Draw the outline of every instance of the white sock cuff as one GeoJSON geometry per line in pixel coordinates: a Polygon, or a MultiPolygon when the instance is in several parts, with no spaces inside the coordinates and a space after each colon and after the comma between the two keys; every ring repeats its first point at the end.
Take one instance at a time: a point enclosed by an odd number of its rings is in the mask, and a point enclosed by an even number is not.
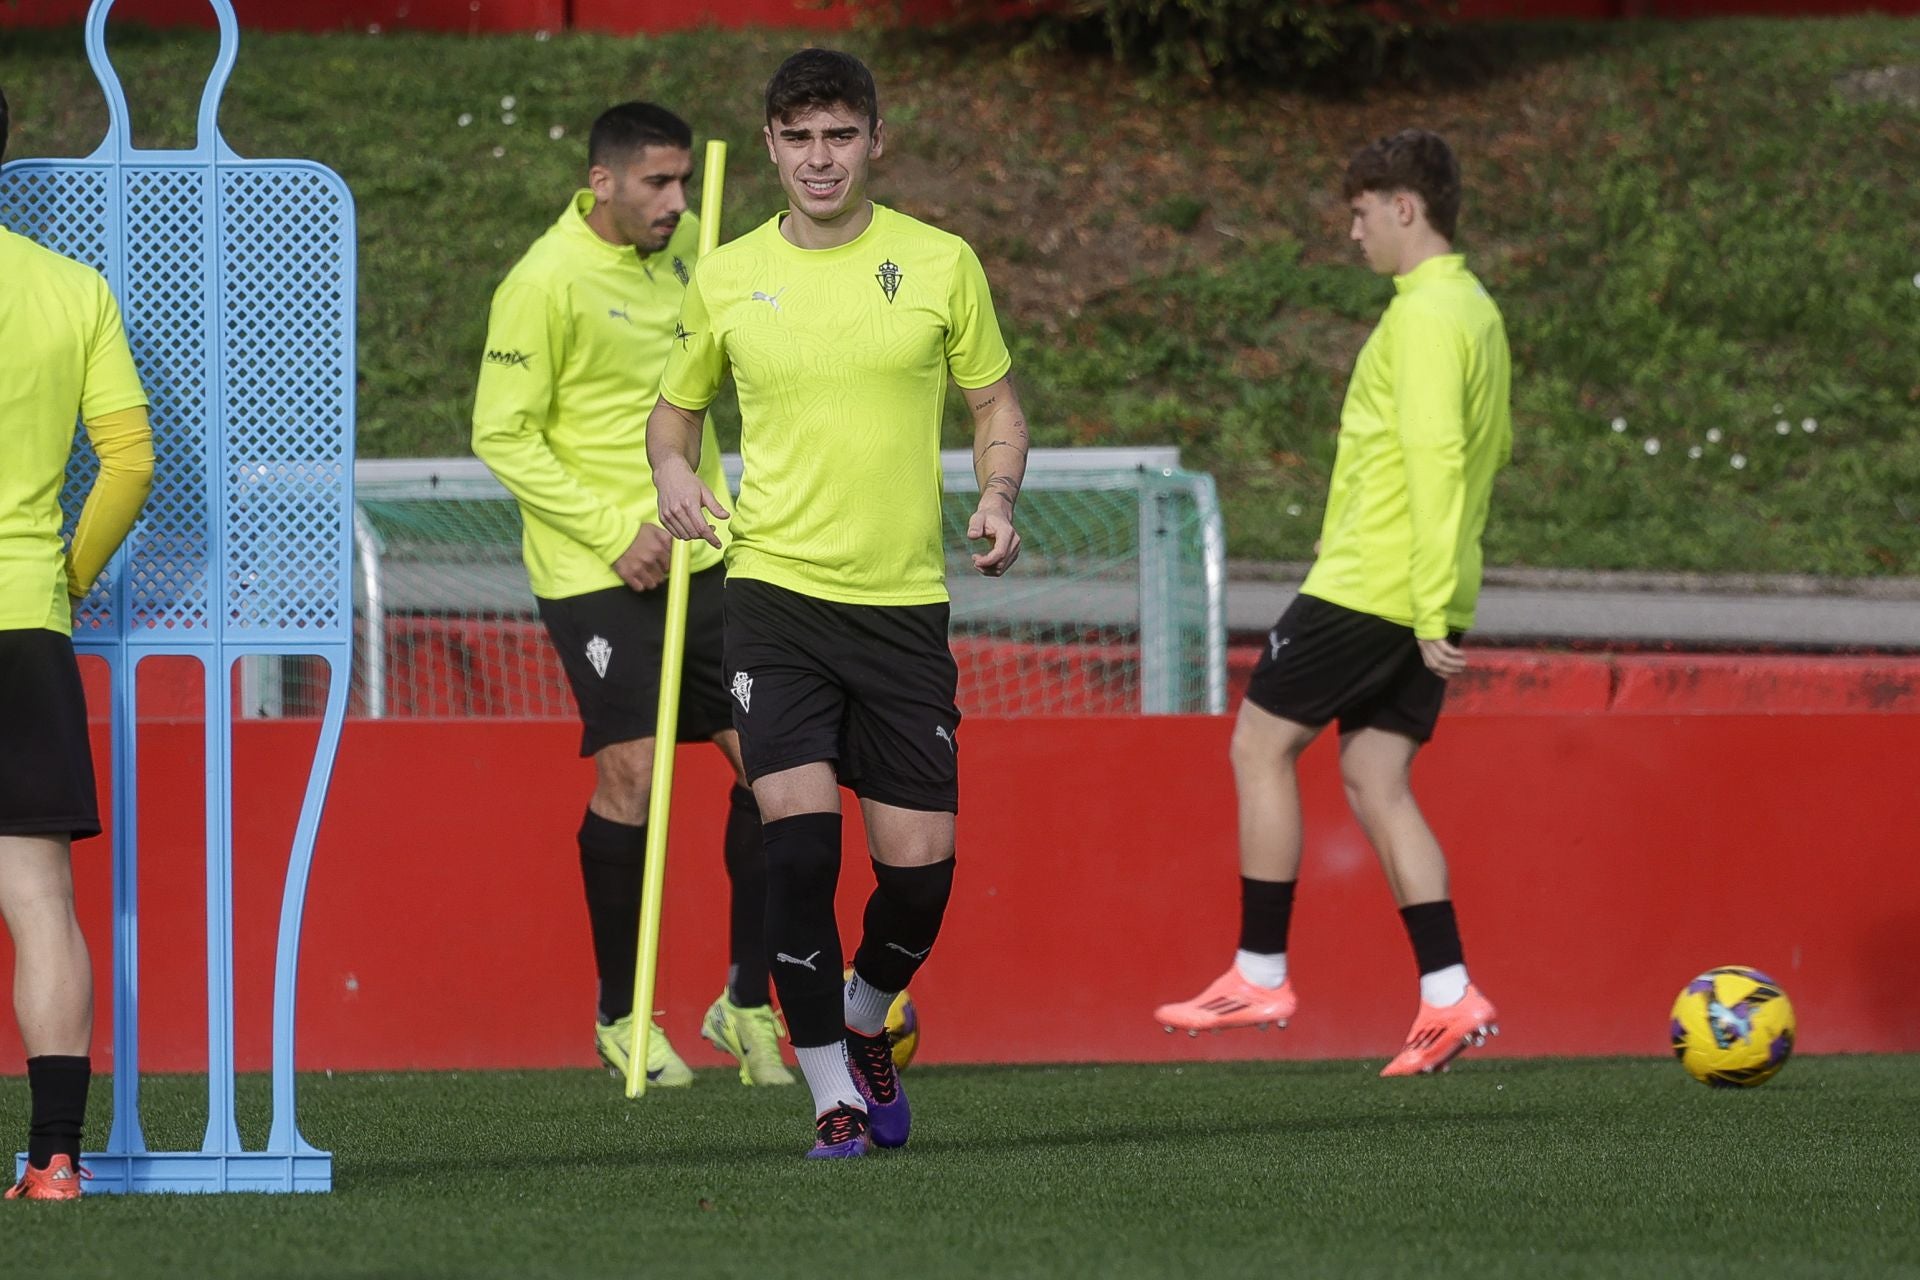
{"type": "Polygon", "coordinates": [[[878,1035],[884,1027],[887,1015],[897,994],[881,991],[868,983],[856,972],[845,984],[843,1006],[845,1022],[850,1029],[866,1036],[878,1035]]]}
{"type": "Polygon", "coordinates": [[[1235,966],[1242,978],[1253,985],[1275,990],[1286,983],[1288,970],[1286,953],[1266,954],[1237,950],[1235,956],[1235,966]]]}
{"type": "Polygon", "coordinates": [[[852,1078],[843,1043],[836,1042],[832,1045],[794,1048],[795,1057],[813,1096],[816,1117],[838,1106],[850,1106],[862,1111],[866,1110],[864,1100],[852,1078]]]}
{"type": "Polygon", "coordinates": [[[1420,976],[1421,999],[1426,1004],[1435,1007],[1446,1007],[1457,1003],[1464,997],[1469,981],[1466,967],[1462,964],[1455,964],[1420,976]]]}

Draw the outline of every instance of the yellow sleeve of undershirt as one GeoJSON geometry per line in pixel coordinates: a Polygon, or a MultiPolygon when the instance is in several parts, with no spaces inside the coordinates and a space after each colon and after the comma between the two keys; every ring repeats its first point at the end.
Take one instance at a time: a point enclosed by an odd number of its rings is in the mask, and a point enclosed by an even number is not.
{"type": "Polygon", "coordinates": [[[85,420],[85,428],[101,468],[86,498],[74,532],[67,559],[68,590],[71,597],[84,597],[131,529],[151,489],[155,461],[147,407],[136,406],[85,420]]]}

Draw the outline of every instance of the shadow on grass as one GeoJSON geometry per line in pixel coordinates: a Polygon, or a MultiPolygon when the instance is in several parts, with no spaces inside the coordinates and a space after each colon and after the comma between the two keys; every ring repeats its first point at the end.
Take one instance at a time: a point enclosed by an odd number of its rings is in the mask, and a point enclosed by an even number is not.
{"type": "MultiPolygon", "coordinates": [[[[1411,1115],[1400,1112],[1264,1119],[1242,1116],[1196,1121],[1189,1116],[1131,1117],[1095,1128],[1043,1128],[965,1137],[923,1136],[901,1153],[875,1151],[868,1160],[966,1158],[1039,1150],[1069,1153],[1162,1144],[1221,1144],[1262,1137],[1444,1131],[1469,1123],[1480,1129],[1524,1127],[1552,1118],[1547,1109],[1522,1107],[1496,1113],[1450,1111],[1411,1115]]],[[[743,1142],[725,1137],[687,1140],[620,1151],[550,1150],[460,1158],[460,1169],[505,1173],[567,1170],[605,1173],[748,1169],[763,1166],[784,1171],[804,1160],[806,1131],[797,1123],[772,1127],[743,1142]]],[[[337,1189],[374,1191],[446,1172],[447,1160],[422,1147],[399,1154],[356,1157],[337,1172],[337,1189]]]]}

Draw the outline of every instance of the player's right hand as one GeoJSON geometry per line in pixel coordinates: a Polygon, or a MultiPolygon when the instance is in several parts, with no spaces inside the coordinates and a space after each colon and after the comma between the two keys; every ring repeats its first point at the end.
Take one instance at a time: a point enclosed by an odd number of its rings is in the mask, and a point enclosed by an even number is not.
{"type": "Polygon", "coordinates": [[[630,588],[640,592],[655,589],[667,581],[671,561],[673,538],[658,525],[642,524],[630,546],[613,564],[613,569],[630,588]]]}
{"type": "Polygon", "coordinates": [[[1466,669],[1467,658],[1464,650],[1445,639],[1421,639],[1417,642],[1425,665],[1435,674],[1446,680],[1458,675],[1466,669]]]}
{"type": "Polygon", "coordinates": [[[718,533],[705,517],[708,513],[725,520],[730,514],[684,460],[675,458],[666,468],[655,468],[654,478],[658,494],[658,503],[661,525],[676,538],[689,541],[703,539],[718,549],[722,546],[718,533]]]}
{"type": "Polygon", "coordinates": [[[1012,523],[1009,510],[1001,504],[989,499],[983,501],[980,507],[970,518],[966,535],[969,540],[990,540],[989,551],[971,555],[973,567],[984,576],[999,577],[1009,570],[1021,552],[1021,540],[1012,523]]]}

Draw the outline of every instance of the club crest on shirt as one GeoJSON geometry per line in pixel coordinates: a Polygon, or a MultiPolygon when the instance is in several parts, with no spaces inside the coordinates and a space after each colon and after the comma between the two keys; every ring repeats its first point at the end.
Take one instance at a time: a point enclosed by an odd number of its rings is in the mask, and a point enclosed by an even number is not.
{"type": "Polygon", "coordinates": [[[889,303],[893,302],[904,274],[900,268],[889,259],[880,264],[877,269],[875,278],[879,283],[889,303]]]}
{"type": "Polygon", "coordinates": [[[678,281],[685,287],[690,283],[690,273],[683,259],[677,256],[672,259],[671,264],[673,273],[678,281]]]}

